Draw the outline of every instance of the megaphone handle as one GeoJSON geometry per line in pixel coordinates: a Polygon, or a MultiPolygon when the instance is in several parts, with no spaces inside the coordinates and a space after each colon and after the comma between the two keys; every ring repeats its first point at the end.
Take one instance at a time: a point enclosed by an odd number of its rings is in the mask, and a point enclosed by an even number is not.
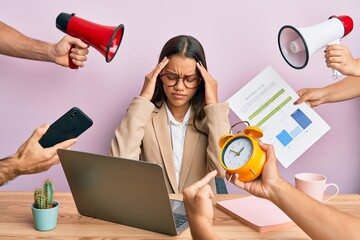
{"type": "MultiPolygon", "coordinates": [[[[337,79],[338,77],[342,75],[338,70],[334,69],[332,69],[332,71],[333,79],[337,79]]],[[[337,39],[333,41],[328,44],[328,45],[337,44],[341,44],[340,39],[337,39]]]]}
{"type": "Polygon", "coordinates": [[[335,80],[340,76],[342,75],[338,70],[334,69],[332,69],[333,79],[335,79],[335,80]]]}
{"type": "MultiPolygon", "coordinates": [[[[69,68],[72,69],[78,69],[78,66],[76,65],[72,62],[72,58],[70,56],[71,51],[70,49],[69,56],[69,68]]],[[[75,45],[72,45],[71,49],[76,47],[75,46],[75,45]]]]}

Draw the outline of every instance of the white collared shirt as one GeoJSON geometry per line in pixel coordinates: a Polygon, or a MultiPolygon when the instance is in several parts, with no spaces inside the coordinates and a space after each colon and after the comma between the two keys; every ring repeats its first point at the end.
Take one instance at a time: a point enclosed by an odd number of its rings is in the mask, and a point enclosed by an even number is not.
{"type": "Polygon", "coordinates": [[[184,117],[182,122],[178,122],[173,116],[166,103],[165,102],[165,107],[168,118],[168,122],[169,126],[170,134],[172,145],[172,150],[174,162],[176,177],[177,183],[179,186],[179,181],[181,168],[182,164],[183,152],[185,137],[187,128],[187,124],[189,120],[190,116],[190,111],[191,107],[188,109],[184,117]]]}

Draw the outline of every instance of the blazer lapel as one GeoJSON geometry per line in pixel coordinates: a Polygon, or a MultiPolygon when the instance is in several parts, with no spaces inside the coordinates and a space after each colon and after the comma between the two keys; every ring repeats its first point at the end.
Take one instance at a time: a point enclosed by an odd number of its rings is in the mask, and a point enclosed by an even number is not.
{"type": "Polygon", "coordinates": [[[193,124],[193,112],[191,112],[191,116],[188,123],[187,130],[185,138],[182,163],[180,174],[179,183],[179,189],[183,189],[185,182],[186,179],[190,170],[191,163],[192,163],[196,148],[200,135],[200,133],[194,129],[193,124]]]}
{"type": "Polygon", "coordinates": [[[174,192],[174,193],[178,193],[178,187],[176,179],[174,162],[173,161],[172,148],[170,135],[167,121],[167,117],[166,112],[164,104],[159,110],[158,114],[155,115],[152,120],[156,136],[160,150],[162,158],[163,165],[169,179],[169,181],[174,192]]]}

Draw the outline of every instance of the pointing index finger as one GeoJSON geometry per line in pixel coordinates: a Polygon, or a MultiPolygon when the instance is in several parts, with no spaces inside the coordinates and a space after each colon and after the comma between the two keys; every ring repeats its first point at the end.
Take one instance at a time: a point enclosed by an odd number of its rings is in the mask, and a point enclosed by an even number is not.
{"type": "Polygon", "coordinates": [[[203,178],[197,182],[195,182],[192,186],[193,188],[200,189],[206,185],[216,176],[217,172],[215,169],[214,171],[213,171],[209,173],[203,178]]]}

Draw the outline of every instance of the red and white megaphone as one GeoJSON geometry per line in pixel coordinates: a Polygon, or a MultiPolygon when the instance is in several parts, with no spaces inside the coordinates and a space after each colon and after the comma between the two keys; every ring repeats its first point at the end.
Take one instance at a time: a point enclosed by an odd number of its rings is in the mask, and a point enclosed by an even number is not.
{"type": "MultiPolygon", "coordinates": [[[[278,37],[278,44],[281,53],[286,62],[292,67],[296,69],[303,69],[307,64],[311,55],[320,49],[328,45],[340,43],[340,39],[344,37],[352,31],[353,27],[353,20],[348,16],[342,15],[344,16],[331,16],[328,20],[309,27],[298,28],[288,25],[282,27],[279,32],[278,37]]],[[[342,74],[333,69],[333,77],[336,78],[342,74]]]]}
{"type": "MultiPolygon", "coordinates": [[[[124,25],[120,24],[119,26],[106,26],[97,24],[78,17],[76,17],[74,13],[70,14],[66,13],[60,13],[56,19],[56,27],[63,32],[72,36],[80,39],[84,42],[98,50],[105,58],[106,62],[110,62],[114,57],[117,52],[123,37],[124,31],[124,25]]],[[[70,59],[69,63],[70,69],[74,69],[78,68],[70,59]]]]}

